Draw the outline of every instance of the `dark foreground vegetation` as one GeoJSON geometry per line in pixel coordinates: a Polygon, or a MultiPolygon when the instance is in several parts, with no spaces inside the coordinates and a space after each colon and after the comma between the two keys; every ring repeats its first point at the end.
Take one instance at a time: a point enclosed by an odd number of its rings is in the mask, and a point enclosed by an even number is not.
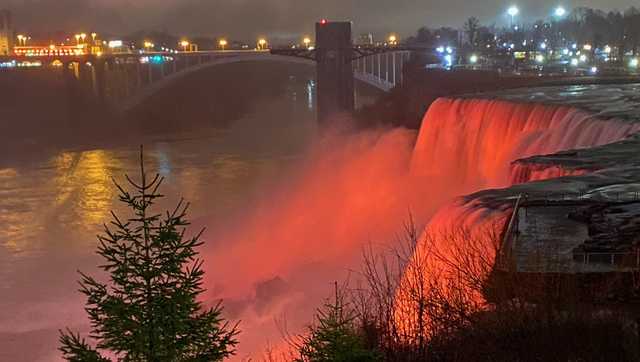
{"type": "Polygon", "coordinates": [[[125,216],[113,214],[113,219],[99,238],[98,254],[105,260],[101,268],[109,277],[109,282],[101,281],[81,272],[80,291],[87,297],[86,310],[91,324],[90,341],[69,330],[60,332],[60,350],[66,360],[104,362],[113,359],[120,361],[218,361],[235,353],[237,326],[232,326],[221,317],[222,307],[218,304],[211,308],[205,308],[197,298],[203,291],[203,263],[195,249],[202,245],[200,239],[201,232],[192,236],[186,235],[188,204],[181,202],[173,209],[164,214],[153,211],[153,206],[162,196],[158,191],[163,179],[157,173],[153,178],[146,175],[141,152],[140,179],[135,181],[127,177],[131,191],[117,184],[120,200],[131,209],[131,215],[125,216]]]}
{"type": "Polygon", "coordinates": [[[497,238],[489,233],[481,237],[466,231],[457,231],[422,240],[411,224],[406,229],[407,238],[390,251],[378,253],[369,249],[364,255],[363,269],[359,276],[357,285],[347,285],[336,293],[335,301],[321,309],[309,336],[300,337],[293,345],[300,352],[300,360],[307,361],[612,361],[640,361],[638,323],[637,284],[630,275],[614,275],[580,278],[538,275],[521,275],[495,270],[493,261],[497,252],[497,238]],[[362,350],[352,360],[350,352],[342,349],[345,344],[355,345],[362,350]]]}

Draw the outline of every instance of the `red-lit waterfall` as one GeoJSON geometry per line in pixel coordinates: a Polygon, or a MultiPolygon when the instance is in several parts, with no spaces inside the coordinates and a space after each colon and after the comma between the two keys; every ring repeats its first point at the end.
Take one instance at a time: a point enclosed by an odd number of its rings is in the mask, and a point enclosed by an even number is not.
{"type": "Polygon", "coordinates": [[[370,242],[383,245],[393,239],[411,213],[416,221],[424,225],[432,218],[431,227],[453,223],[473,223],[484,216],[481,210],[470,210],[452,200],[457,196],[488,188],[504,187],[541,178],[562,176],[565,172],[558,168],[527,170],[511,168],[511,162],[521,158],[575,148],[606,144],[623,138],[639,128],[629,123],[615,120],[601,121],[581,111],[566,107],[511,103],[494,100],[464,100],[440,99],[430,107],[417,138],[414,132],[401,129],[372,130],[349,134],[331,132],[313,146],[294,174],[275,190],[269,190],[235,223],[216,233],[211,242],[216,247],[206,259],[210,267],[208,287],[212,298],[224,298],[229,313],[241,320],[240,358],[266,350],[267,344],[280,344],[284,321],[288,332],[299,332],[302,326],[310,322],[314,310],[330,292],[331,281],[344,279],[359,263],[363,246],[370,242]]]}

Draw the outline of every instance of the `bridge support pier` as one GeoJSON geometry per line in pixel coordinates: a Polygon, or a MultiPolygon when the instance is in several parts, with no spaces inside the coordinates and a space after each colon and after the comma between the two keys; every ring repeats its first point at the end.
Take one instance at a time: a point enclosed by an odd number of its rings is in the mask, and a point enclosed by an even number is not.
{"type": "Polygon", "coordinates": [[[353,56],[351,26],[351,22],[316,22],[317,98],[318,121],[322,123],[328,122],[336,115],[352,112],[355,108],[354,83],[354,78],[352,62],[353,56]]]}
{"type": "Polygon", "coordinates": [[[94,59],[91,69],[92,86],[94,94],[100,102],[105,103],[107,91],[106,92],[107,84],[106,85],[108,67],[105,61],[94,59]]]}

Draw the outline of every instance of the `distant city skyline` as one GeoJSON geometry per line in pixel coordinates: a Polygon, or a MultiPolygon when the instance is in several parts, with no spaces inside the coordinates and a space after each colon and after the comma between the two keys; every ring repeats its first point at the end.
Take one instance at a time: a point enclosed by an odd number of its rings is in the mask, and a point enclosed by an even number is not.
{"type": "Polygon", "coordinates": [[[568,9],[585,6],[607,10],[623,10],[633,5],[640,6],[635,0],[597,0],[585,1],[527,0],[513,1],[491,0],[486,1],[452,0],[445,2],[434,0],[326,0],[322,1],[296,0],[131,0],[1,0],[0,8],[9,8],[14,14],[14,24],[17,31],[49,32],[62,31],[97,31],[121,34],[142,30],[151,31],[166,31],[177,35],[181,34],[214,36],[219,35],[238,40],[254,39],[259,36],[267,36],[274,39],[287,39],[313,33],[313,23],[322,18],[354,21],[355,33],[372,33],[378,36],[392,32],[405,36],[412,34],[421,26],[437,27],[442,26],[461,27],[466,17],[477,16],[483,24],[507,25],[508,19],[506,10],[511,4],[520,7],[519,21],[529,21],[550,15],[556,6],[561,5],[568,9]]]}

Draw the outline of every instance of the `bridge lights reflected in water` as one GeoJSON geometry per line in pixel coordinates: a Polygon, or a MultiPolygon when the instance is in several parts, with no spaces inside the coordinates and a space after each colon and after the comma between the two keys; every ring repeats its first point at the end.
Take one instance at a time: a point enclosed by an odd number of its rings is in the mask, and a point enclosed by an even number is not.
{"type": "Polygon", "coordinates": [[[314,80],[309,80],[307,84],[307,94],[308,98],[307,101],[308,109],[311,110],[314,108],[315,90],[316,86],[314,80]]]}

